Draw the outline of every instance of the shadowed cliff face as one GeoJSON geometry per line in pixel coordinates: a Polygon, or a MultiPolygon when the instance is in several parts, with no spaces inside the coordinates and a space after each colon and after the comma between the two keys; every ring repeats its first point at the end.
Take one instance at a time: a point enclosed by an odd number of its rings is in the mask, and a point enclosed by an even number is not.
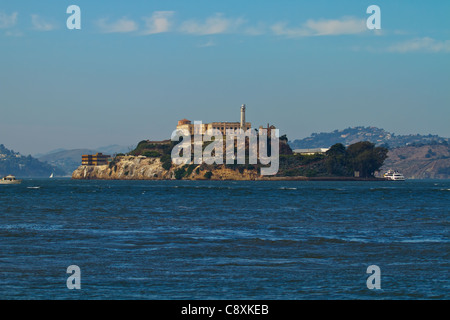
{"type": "Polygon", "coordinates": [[[124,156],[108,165],[96,166],[80,166],[72,174],[72,179],[91,179],[114,180],[163,180],[174,179],[197,180],[253,180],[258,179],[259,175],[256,169],[252,170],[245,169],[242,173],[237,170],[231,169],[223,165],[213,166],[215,167],[199,165],[185,166],[181,165],[177,166],[173,165],[169,170],[164,169],[159,158],[149,158],[142,156],[124,156]],[[211,172],[211,174],[206,173],[211,172]]]}

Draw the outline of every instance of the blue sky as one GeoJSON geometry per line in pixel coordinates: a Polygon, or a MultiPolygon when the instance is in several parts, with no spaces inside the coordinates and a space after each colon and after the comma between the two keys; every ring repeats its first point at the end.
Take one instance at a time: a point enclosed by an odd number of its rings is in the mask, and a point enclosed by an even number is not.
{"type": "Polygon", "coordinates": [[[430,133],[450,137],[450,1],[299,1],[64,1],[59,0],[21,1],[0,0],[0,143],[24,154],[33,154],[59,148],[93,148],[110,144],[131,145],[143,139],[164,139],[169,137],[178,120],[184,118],[206,122],[217,121],[239,121],[239,108],[244,102],[247,106],[247,119],[255,126],[272,123],[291,140],[308,136],[313,132],[324,132],[359,125],[380,127],[397,134],[430,133]],[[73,3],[81,7],[81,30],[66,29],[67,7],[73,3]],[[381,7],[381,30],[368,30],[366,8],[373,3],[381,7]]]}

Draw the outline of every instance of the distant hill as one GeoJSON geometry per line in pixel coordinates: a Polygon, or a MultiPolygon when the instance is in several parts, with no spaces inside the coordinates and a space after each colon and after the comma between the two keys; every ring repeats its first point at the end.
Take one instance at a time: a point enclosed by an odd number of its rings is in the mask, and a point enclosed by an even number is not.
{"type": "Polygon", "coordinates": [[[101,147],[94,149],[73,149],[69,150],[63,149],[57,149],[51,152],[44,154],[40,154],[38,158],[39,160],[60,168],[66,176],[70,176],[74,170],[80,166],[81,162],[81,156],[84,154],[95,154],[99,152],[104,154],[113,155],[119,153],[124,153],[128,152],[134,148],[132,147],[126,147],[118,145],[108,145],[110,146],[101,147]]]}
{"type": "Polygon", "coordinates": [[[288,142],[292,149],[327,148],[337,143],[341,143],[346,146],[361,141],[369,141],[378,145],[383,145],[389,148],[394,148],[416,144],[428,144],[432,143],[441,144],[450,142],[448,138],[440,137],[436,135],[396,135],[379,128],[358,126],[326,133],[314,133],[309,137],[303,139],[299,139],[288,142]]]}
{"type": "Polygon", "coordinates": [[[135,149],[136,145],[128,146],[122,146],[115,144],[113,145],[112,145],[96,148],[97,151],[102,153],[112,155],[120,153],[127,153],[135,149]]]}
{"type": "Polygon", "coordinates": [[[44,155],[38,158],[39,160],[60,168],[64,173],[64,175],[71,175],[74,170],[81,164],[81,156],[84,154],[94,154],[98,151],[87,149],[74,149],[72,150],[66,150],[60,151],[53,153],[44,155]]]}
{"type": "Polygon", "coordinates": [[[5,176],[10,174],[14,175],[19,178],[38,177],[49,177],[52,173],[56,176],[60,176],[64,175],[63,170],[53,165],[46,163],[44,163],[35,158],[30,155],[26,156],[8,149],[2,144],[0,144],[0,176],[5,176]]]}
{"type": "Polygon", "coordinates": [[[450,179],[450,146],[445,144],[437,144],[421,145],[417,144],[408,146],[391,149],[388,153],[388,157],[385,161],[381,171],[384,172],[391,169],[400,171],[406,178],[413,179],[450,179]]]}
{"type": "Polygon", "coordinates": [[[59,149],[52,150],[48,152],[44,153],[38,153],[31,155],[34,157],[39,159],[40,158],[46,155],[56,153],[62,151],[66,151],[66,149],[62,148],[57,148],[59,149]]]}

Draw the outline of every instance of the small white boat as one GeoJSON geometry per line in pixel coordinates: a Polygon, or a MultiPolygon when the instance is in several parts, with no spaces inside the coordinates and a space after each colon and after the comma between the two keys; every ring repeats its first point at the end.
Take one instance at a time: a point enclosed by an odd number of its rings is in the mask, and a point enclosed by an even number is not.
{"type": "Polygon", "coordinates": [[[0,184],[19,184],[23,181],[15,178],[15,176],[11,175],[9,175],[4,177],[0,180],[0,184]]]}
{"type": "Polygon", "coordinates": [[[52,172],[49,178],[53,178],[54,174],[52,172]]]}
{"type": "Polygon", "coordinates": [[[392,170],[388,170],[383,176],[388,180],[395,181],[404,181],[405,179],[406,178],[402,174],[397,171],[392,170]]]}

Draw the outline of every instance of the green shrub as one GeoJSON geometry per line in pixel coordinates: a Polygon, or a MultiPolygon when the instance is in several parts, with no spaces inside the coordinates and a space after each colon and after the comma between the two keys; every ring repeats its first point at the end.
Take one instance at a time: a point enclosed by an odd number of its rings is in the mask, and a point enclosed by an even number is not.
{"type": "Polygon", "coordinates": [[[161,162],[164,162],[162,163],[169,161],[171,161],[171,156],[170,154],[166,154],[164,155],[160,158],[161,162]]]}
{"type": "Polygon", "coordinates": [[[317,176],[318,173],[316,173],[318,172],[312,169],[308,169],[305,174],[305,176],[309,177],[313,177],[317,176]]]}
{"type": "Polygon", "coordinates": [[[139,142],[136,148],[136,149],[141,148],[142,148],[149,143],[148,142],[147,140],[143,140],[139,142]]]}
{"type": "Polygon", "coordinates": [[[205,178],[207,179],[211,179],[212,175],[213,175],[211,171],[207,171],[204,175],[205,178]]]}
{"type": "Polygon", "coordinates": [[[172,166],[172,162],[171,159],[162,163],[162,167],[166,170],[170,170],[171,166],[172,166]]]}
{"type": "Polygon", "coordinates": [[[255,168],[255,166],[251,164],[247,164],[249,165],[246,165],[247,170],[254,170],[255,168]]]}
{"type": "Polygon", "coordinates": [[[175,171],[175,178],[178,180],[182,179],[185,176],[186,172],[184,167],[182,167],[176,170],[175,171]]]}
{"type": "Polygon", "coordinates": [[[153,150],[151,151],[147,151],[143,153],[143,156],[148,157],[155,158],[160,156],[161,154],[158,152],[153,150]]]}
{"type": "Polygon", "coordinates": [[[196,164],[192,164],[187,167],[186,176],[190,176],[197,165],[196,164]]]}

